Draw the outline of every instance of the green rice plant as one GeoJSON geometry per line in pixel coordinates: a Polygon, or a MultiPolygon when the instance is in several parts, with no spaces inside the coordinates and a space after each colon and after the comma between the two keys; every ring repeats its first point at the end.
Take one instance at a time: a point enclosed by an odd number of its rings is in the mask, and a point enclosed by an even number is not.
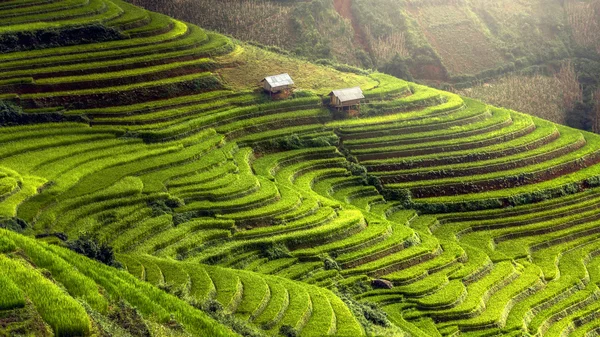
{"type": "Polygon", "coordinates": [[[279,164],[271,169],[270,171],[274,173],[275,180],[279,183],[290,185],[294,183],[297,178],[316,169],[329,167],[333,168],[340,167],[344,167],[345,159],[336,152],[328,151],[324,151],[321,153],[315,151],[304,156],[300,156],[294,158],[293,161],[287,163],[287,167],[285,162],[279,164]],[[300,160],[304,157],[306,160],[300,160]],[[299,162],[293,163],[298,160],[299,162]],[[321,159],[318,157],[324,157],[321,159]]]}
{"type": "Polygon", "coordinates": [[[34,82],[38,85],[60,85],[70,83],[79,83],[91,81],[99,81],[110,80],[114,81],[115,85],[119,85],[119,79],[127,77],[132,77],[136,76],[157,74],[163,72],[173,71],[179,68],[189,67],[193,67],[198,70],[208,70],[212,68],[213,64],[211,60],[206,58],[197,59],[197,60],[168,63],[163,65],[137,68],[120,71],[99,73],[74,76],[54,77],[39,79],[34,82]]]}
{"type": "Polygon", "coordinates": [[[311,301],[313,305],[312,309],[312,313],[306,325],[302,328],[301,333],[302,336],[321,336],[333,334],[337,327],[336,326],[335,314],[331,305],[327,297],[318,289],[311,289],[310,294],[311,301]]]}
{"type": "Polygon", "coordinates": [[[36,141],[34,139],[30,142],[21,142],[9,148],[5,148],[0,151],[0,158],[3,158],[14,155],[46,148],[49,147],[56,147],[73,144],[91,142],[91,141],[107,139],[114,136],[106,134],[91,134],[87,135],[73,135],[57,136],[50,138],[42,138],[36,141]]]}
{"type": "Polygon", "coordinates": [[[427,88],[424,90],[417,90],[412,94],[405,97],[384,101],[369,102],[366,106],[366,113],[369,114],[374,113],[378,114],[386,112],[393,112],[401,110],[406,110],[421,107],[434,105],[439,103],[444,100],[442,97],[446,98],[451,95],[427,88]]]}
{"type": "MultiPolygon", "coordinates": [[[[210,165],[206,170],[194,174],[171,180],[168,183],[168,187],[169,191],[177,191],[184,192],[188,190],[194,191],[196,187],[196,191],[201,190],[209,190],[213,188],[217,182],[217,180],[230,180],[231,178],[235,179],[235,176],[238,172],[238,166],[232,161],[226,161],[226,157],[221,157],[222,162],[217,163],[211,167],[210,165]]],[[[204,163],[204,158],[199,162],[204,163]]]]}
{"type": "MultiPolygon", "coordinates": [[[[25,11],[24,15],[14,15],[17,13],[6,13],[13,14],[3,18],[3,27],[0,28],[0,32],[5,33],[23,30],[41,30],[45,28],[74,25],[75,23],[79,23],[83,24],[96,21],[109,20],[123,13],[122,9],[111,2],[106,2],[102,0],[91,0],[82,6],[75,4],[83,2],[79,0],[77,1],[72,1],[70,5],[65,4],[64,8],[45,9],[40,12],[32,11],[25,11]],[[34,23],[25,29],[19,26],[27,23],[34,23]],[[54,24],[47,24],[52,21],[54,24]],[[43,12],[49,10],[51,12],[43,12]],[[74,19],[78,17],[84,18],[74,19]]],[[[10,11],[17,11],[22,10],[25,8],[16,8],[10,11]]]]}
{"type": "Polygon", "coordinates": [[[272,240],[276,241],[280,241],[292,247],[305,247],[310,244],[321,244],[345,237],[349,233],[365,227],[364,219],[359,211],[353,210],[343,210],[338,213],[338,217],[332,221],[321,226],[301,231],[293,232],[271,237],[272,240]]]}
{"type": "Polygon", "coordinates": [[[31,300],[45,322],[50,325],[57,336],[79,336],[88,334],[91,329],[91,323],[84,308],[75,300],[67,295],[58,287],[53,283],[44,277],[40,272],[26,266],[21,262],[12,260],[4,256],[0,256],[0,267],[3,276],[11,279],[26,295],[31,300]]]}
{"type": "MultiPolygon", "coordinates": [[[[413,230],[401,223],[394,223],[391,228],[392,233],[387,235],[384,239],[372,245],[367,245],[361,249],[342,252],[335,259],[340,263],[348,263],[370,256],[374,256],[383,252],[391,252],[395,250],[401,250],[406,246],[410,245],[409,242],[418,242],[418,237],[413,230]]],[[[378,228],[387,223],[375,218],[379,223],[378,228]]],[[[369,220],[375,217],[366,215],[369,220]]],[[[386,231],[388,228],[386,225],[386,231]]]]}
{"type": "Polygon", "coordinates": [[[461,303],[451,309],[436,311],[434,315],[437,317],[442,317],[446,319],[456,319],[473,312],[482,310],[484,303],[488,302],[489,296],[496,292],[498,290],[504,288],[504,280],[512,280],[516,276],[514,268],[510,262],[501,262],[494,266],[491,272],[479,281],[472,283],[467,286],[467,296],[461,303]]]}
{"type": "Polygon", "coordinates": [[[162,272],[159,266],[151,259],[146,259],[139,262],[143,264],[144,272],[144,278],[143,280],[155,286],[161,285],[165,283],[165,277],[162,272]]]}
{"type": "Polygon", "coordinates": [[[560,269],[562,277],[553,282],[549,282],[544,288],[515,305],[509,314],[506,323],[507,328],[529,324],[539,311],[555,303],[559,303],[584,287],[582,282],[587,277],[585,267],[582,258],[576,250],[569,254],[563,255],[559,262],[558,267],[560,269]]]}
{"type": "Polygon", "coordinates": [[[310,256],[314,256],[328,252],[345,251],[351,251],[356,249],[359,247],[367,246],[368,242],[375,241],[384,240],[392,234],[392,229],[389,223],[378,219],[376,220],[371,217],[367,217],[368,225],[366,229],[356,234],[341,240],[338,240],[334,242],[316,247],[307,248],[294,251],[293,255],[300,258],[310,256]]]}
{"type": "Polygon", "coordinates": [[[306,192],[316,199],[324,206],[334,206],[339,205],[339,202],[320,194],[318,190],[314,190],[315,183],[321,181],[327,177],[336,176],[344,176],[349,174],[346,168],[331,168],[327,169],[314,169],[302,175],[295,180],[294,185],[301,190],[306,192]]]}
{"type": "MultiPolygon", "coordinates": [[[[345,141],[344,145],[350,148],[359,147],[362,145],[370,144],[380,146],[388,144],[427,141],[428,138],[437,138],[441,136],[448,138],[452,136],[458,138],[464,134],[475,133],[482,133],[489,129],[496,128],[498,125],[503,126],[512,123],[510,111],[502,109],[490,109],[491,117],[483,120],[456,126],[452,126],[439,130],[435,130],[419,132],[413,132],[379,137],[369,138],[350,139],[345,141]]],[[[455,120],[449,119],[443,119],[449,122],[454,121],[460,121],[460,119],[455,120]]],[[[470,109],[470,104],[465,110],[470,109]]],[[[486,111],[485,108],[481,110],[486,111]]]]}
{"type": "Polygon", "coordinates": [[[50,228],[63,231],[73,235],[79,233],[79,228],[88,227],[84,224],[86,220],[100,215],[107,210],[111,209],[117,209],[123,207],[140,205],[153,198],[142,194],[134,195],[97,202],[83,206],[61,214],[56,212],[60,212],[60,210],[52,210],[44,214],[36,225],[41,227],[50,228]]]}
{"type": "Polygon", "coordinates": [[[284,314],[289,304],[290,299],[288,291],[286,288],[286,282],[285,282],[278,278],[265,277],[265,281],[269,287],[270,299],[262,312],[258,316],[254,317],[254,323],[264,329],[267,330],[277,324],[284,314]]]}
{"type": "Polygon", "coordinates": [[[308,274],[313,272],[318,269],[319,269],[323,266],[323,262],[306,262],[304,263],[296,264],[292,266],[287,267],[277,272],[276,275],[290,279],[297,280],[304,278],[308,274]]]}
{"type": "Polygon", "coordinates": [[[462,282],[458,280],[454,280],[449,282],[440,289],[434,293],[426,296],[421,299],[417,300],[418,305],[428,308],[432,308],[448,306],[453,305],[459,302],[466,294],[466,288],[462,282]]]}
{"type": "MultiPolygon", "coordinates": [[[[432,148],[440,149],[437,151],[428,150],[429,153],[433,152],[436,154],[439,152],[446,152],[464,150],[461,147],[462,144],[482,144],[482,146],[496,143],[500,143],[510,138],[511,134],[519,134],[526,130],[534,127],[532,120],[527,116],[520,116],[521,118],[514,116],[512,124],[499,130],[494,130],[481,134],[467,137],[448,140],[434,140],[431,142],[417,142],[410,144],[376,147],[372,149],[356,149],[351,152],[358,156],[373,153],[384,153],[402,150],[402,151],[423,149],[432,148]]],[[[414,153],[418,156],[421,154],[414,153]]],[[[416,161],[417,159],[410,158],[416,161]]]]}
{"type": "MultiPolygon", "coordinates": [[[[502,178],[505,180],[510,177],[519,177],[526,176],[535,179],[536,174],[554,169],[558,169],[561,165],[575,165],[576,162],[581,162],[587,157],[595,155],[595,146],[589,142],[586,145],[579,149],[562,156],[546,161],[521,168],[497,172],[487,173],[471,176],[469,182],[473,183],[502,178]]],[[[453,178],[441,179],[422,181],[411,183],[405,183],[389,184],[388,187],[398,189],[409,187],[412,188],[437,185],[442,186],[454,183],[464,183],[465,179],[453,178]]]]}
{"type": "Polygon", "coordinates": [[[377,98],[380,99],[390,97],[394,95],[398,95],[403,93],[409,90],[408,83],[392,76],[381,73],[373,73],[368,76],[378,81],[379,85],[376,87],[365,91],[364,96],[368,99],[373,99],[377,98]]]}
{"type": "Polygon", "coordinates": [[[343,336],[347,335],[350,336],[356,336],[363,335],[364,331],[363,327],[359,324],[354,316],[350,311],[348,307],[339,297],[334,295],[331,291],[324,289],[322,291],[329,300],[329,302],[332,307],[335,314],[336,322],[336,334],[343,336]]]}
{"type": "Polygon", "coordinates": [[[217,294],[215,298],[217,301],[223,305],[224,310],[230,313],[234,313],[242,298],[243,294],[243,285],[238,275],[233,275],[223,271],[220,267],[212,266],[204,266],[213,281],[217,294]]]}
{"type": "Polygon", "coordinates": [[[144,265],[136,258],[132,257],[128,255],[120,254],[116,254],[116,258],[119,262],[123,264],[123,265],[128,272],[137,278],[141,280],[145,280],[145,274],[144,265]]]}
{"type": "Polygon", "coordinates": [[[8,17],[15,16],[28,15],[34,13],[38,13],[51,12],[59,10],[68,9],[72,8],[86,5],[86,1],[82,0],[68,0],[66,1],[61,1],[49,3],[37,4],[33,9],[26,6],[15,6],[10,8],[4,9],[0,11],[0,17],[8,17]]]}
{"type": "Polygon", "coordinates": [[[178,212],[183,212],[203,210],[221,210],[226,211],[239,210],[252,207],[251,205],[261,204],[270,200],[275,200],[279,195],[278,189],[274,183],[261,177],[256,177],[259,188],[249,188],[257,185],[251,180],[239,181],[232,184],[225,189],[220,190],[218,194],[209,195],[209,199],[212,199],[216,201],[191,201],[184,206],[178,209],[178,212]],[[247,195],[247,190],[255,192],[247,195]]]}
{"type": "Polygon", "coordinates": [[[279,258],[281,259],[276,259],[268,262],[260,266],[256,271],[262,274],[273,274],[283,269],[291,266],[298,262],[298,259],[294,258],[279,258]]]}
{"type": "Polygon", "coordinates": [[[231,213],[225,216],[230,219],[242,219],[249,220],[259,218],[269,217],[277,215],[281,215],[294,210],[302,203],[302,198],[300,194],[292,189],[285,186],[280,186],[278,190],[281,198],[277,201],[261,207],[246,211],[231,213]]]}
{"type": "Polygon", "coordinates": [[[16,216],[17,209],[22,202],[28,198],[34,195],[38,192],[38,189],[42,187],[47,181],[43,178],[32,176],[24,176],[23,181],[20,187],[18,192],[5,198],[0,205],[0,216],[12,217],[16,216]]]}
{"type": "Polygon", "coordinates": [[[289,295],[289,303],[285,312],[281,319],[270,331],[276,333],[282,325],[288,325],[298,330],[302,329],[310,318],[312,309],[312,302],[308,291],[305,286],[300,286],[300,284],[290,282],[285,285],[289,295]]]}
{"type": "Polygon", "coordinates": [[[448,97],[448,101],[444,103],[413,112],[392,114],[384,116],[380,116],[357,119],[351,119],[327,123],[326,126],[332,128],[340,128],[357,127],[361,125],[366,127],[402,121],[418,116],[420,117],[429,115],[433,115],[445,113],[457,110],[462,108],[464,104],[460,96],[449,94],[444,94],[448,97]]]}
{"type": "Polygon", "coordinates": [[[149,256],[143,258],[142,261],[153,260],[154,263],[159,267],[164,278],[164,282],[166,286],[173,286],[170,291],[175,294],[178,294],[180,297],[188,294],[191,286],[191,278],[187,271],[180,264],[167,260],[150,258],[149,256]]]}
{"type": "Polygon", "coordinates": [[[163,248],[156,254],[162,256],[167,256],[175,258],[186,254],[191,251],[193,252],[197,247],[202,247],[203,244],[216,240],[230,238],[233,226],[233,222],[227,222],[229,229],[208,229],[202,230],[189,234],[175,242],[163,248]]]}
{"type": "Polygon", "coordinates": [[[163,254],[171,256],[181,247],[186,247],[186,244],[194,243],[199,245],[206,241],[212,240],[217,238],[229,236],[234,225],[233,221],[221,220],[194,220],[182,223],[146,240],[134,249],[135,252],[153,254],[160,250],[159,254],[163,254]]]}
{"type": "Polygon", "coordinates": [[[318,125],[301,125],[299,126],[294,126],[271,130],[248,134],[238,138],[236,138],[236,142],[243,146],[247,146],[258,143],[259,144],[271,141],[274,139],[286,137],[290,135],[297,135],[299,136],[309,134],[314,132],[326,130],[322,126],[318,125]]]}
{"type": "MultiPolygon", "coordinates": [[[[142,114],[157,110],[172,108],[178,106],[197,104],[204,102],[219,101],[240,96],[247,97],[248,93],[235,94],[231,91],[225,90],[216,90],[193,95],[181,96],[162,100],[138,103],[124,106],[97,108],[93,108],[78,110],[69,110],[64,113],[68,115],[71,114],[75,115],[80,114],[118,116],[122,114],[142,114]]],[[[117,60],[112,62],[117,65],[125,60],[117,60]]],[[[156,56],[145,56],[151,58],[156,56]]]]}
{"type": "Polygon", "coordinates": [[[241,280],[244,291],[243,296],[239,305],[236,309],[235,315],[241,319],[247,321],[260,315],[266,307],[271,299],[270,287],[264,278],[258,276],[258,274],[242,271],[237,272],[241,280]]]}
{"type": "Polygon", "coordinates": [[[346,269],[342,271],[342,274],[346,275],[351,275],[359,273],[380,273],[389,274],[388,270],[396,265],[401,265],[411,259],[418,259],[428,255],[435,255],[439,249],[439,241],[434,237],[420,232],[421,244],[409,247],[408,249],[404,249],[392,254],[383,257],[374,261],[361,264],[351,269],[346,269]]]}
{"type": "Polygon", "coordinates": [[[186,263],[185,268],[188,272],[190,276],[191,285],[190,286],[190,296],[201,303],[203,303],[212,298],[213,298],[216,293],[215,285],[210,276],[204,267],[200,265],[196,264],[186,263]]]}
{"type": "Polygon", "coordinates": [[[324,109],[312,109],[310,110],[305,110],[295,111],[284,113],[279,113],[275,115],[262,116],[253,118],[249,118],[229,123],[222,126],[216,127],[217,131],[223,133],[227,133],[249,126],[253,126],[274,121],[278,121],[282,123],[289,119],[294,119],[294,117],[300,118],[319,117],[324,117],[328,116],[328,112],[324,109]]]}
{"type": "Polygon", "coordinates": [[[69,294],[76,298],[83,298],[91,307],[100,312],[106,312],[108,306],[108,302],[101,294],[96,284],[91,280],[83,275],[75,269],[66,261],[57,257],[51,252],[39,245],[29,244],[22,236],[15,236],[11,238],[15,243],[19,247],[26,253],[29,258],[37,267],[46,269],[52,273],[52,277],[59,282],[65,287],[69,294]]]}
{"type": "Polygon", "coordinates": [[[67,198],[74,197],[90,193],[107,186],[111,184],[125,176],[137,173],[144,173],[153,170],[170,167],[196,159],[206,151],[208,147],[217,145],[223,138],[217,135],[212,137],[207,138],[204,143],[197,144],[186,147],[179,145],[172,146],[161,149],[146,151],[136,155],[130,155],[129,158],[123,158],[125,162],[120,163],[121,165],[112,165],[100,170],[96,170],[96,174],[86,176],[78,181],[78,185],[71,189],[63,196],[67,198]],[[94,189],[89,188],[94,185],[94,189]]]}
{"type": "Polygon", "coordinates": [[[574,194],[555,198],[533,204],[520,205],[504,211],[496,209],[484,210],[469,212],[441,214],[436,217],[445,223],[462,221],[467,222],[474,220],[480,220],[482,225],[486,224],[487,220],[497,217],[501,213],[508,218],[514,217],[517,218],[523,217],[527,218],[530,214],[539,213],[543,216],[554,210],[558,212],[563,211],[580,206],[587,206],[587,200],[598,198],[599,188],[589,188],[591,189],[574,194]]]}
{"type": "Polygon", "coordinates": [[[126,33],[132,36],[138,36],[142,35],[146,36],[148,35],[152,35],[156,32],[161,32],[170,28],[173,24],[173,19],[165,15],[160,14],[155,12],[149,12],[150,22],[145,25],[127,30],[126,33]]]}
{"type": "MultiPolygon", "coordinates": [[[[413,280],[413,282],[397,286],[395,289],[394,293],[401,294],[407,297],[415,298],[416,297],[421,297],[429,295],[439,291],[449,284],[448,274],[460,267],[456,266],[449,266],[451,267],[442,268],[438,271],[418,280],[413,280]]],[[[384,304],[389,300],[384,298],[384,304]]],[[[378,301],[377,297],[372,300],[378,301]]],[[[379,294],[374,291],[375,295],[379,294]]],[[[442,309],[443,307],[438,308],[442,309]]]]}
{"type": "Polygon", "coordinates": [[[82,273],[91,278],[106,290],[109,295],[123,298],[138,309],[145,317],[149,317],[158,322],[167,323],[172,317],[183,324],[190,333],[201,335],[205,334],[213,336],[229,336],[234,335],[231,331],[210,318],[204,313],[178,299],[147,283],[139,281],[133,276],[124,271],[118,271],[90,260],[84,257],[58,247],[49,247],[54,253],[68,261],[82,273]]]}
{"type": "Polygon", "coordinates": [[[187,120],[179,121],[175,124],[170,125],[161,129],[154,130],[158,125],[147,131],[138,131],[139,136],[146,139],[159,139],[173,137],[180,135],[184,135],[225,121],[246,118],[252,114],[264,113],[278,109],[286,109],[300,104],[315,105],[319,100],[312,97],[290,100],[239,108],[228,109],[221,112],[192,118],[187,120]]]}
{"type": "Polygon", "coordinates": [[[280,221],[285,222],[292,222],[312,215],[316,210],[322,206],[322,205],[318,203],[316,199],[309,195],[301,195],[301,203],[299,206],[292,210],[283,214],[277,215],[275,218],[280,221]]]}
{"type": "Polygon", "coordinates": [[[6,237],[1,237],[0,240],[0,253],[3,254],[9,253],[14,251],[17,247],[15,243],[10,238],[6,237]]]}
{"type": "Polygon", "coordinates": [[[173,226],[172,215],[166,214],[161,216],[147,220],[135,227],[130,229],[125,232],[120,234],[112,243],[113,247],[120,250],[132,250],[134,247],[145,239],[158,234],[173,226]]]}
{"type": "Polygon", "coordinates": [[[25,298],[23,293],[19,287],[9,278],[5,275],[0,275],[0,310],[11,310],[17,308],[21,308],[25,306],[25,298]]]}
{"type": "Polygon", "coordinates": [[[264,237],[272,235],[276,235],[297,230],[301,230],[317,226],[324,223],[332,220],[336,215],[335,211],[329,207],[320,207],[315,213],[291,222],[278,225],[274,225],[265,227],[255,228],[251,230],[243,231],[239,231],[234,234],[234,238],[238,240],[244,240],[257,237],[264,237]]]}
{"type": "Polygon", "coordinates": [[[383,173],[376,172],[374,175],[381,176],[393,176],[405,174],[408,175],[423,172],[442,172],[450,177],[454,171],[457,175],[462,170],[466,170],[470,168],[480,168],[482,172],[491,167],[502,167],[504,168],[517,167],[521,165],[525,165],[530,162],[539,163],[547,159],[551,159],[555,158],[561,154],[575,149],[583,145],[585,141],[581,135],[575,134],[569,134],[555,141],[532,150],[533,151],[526,151],[513,155],[505,156],[489,160],[475,161],[458,164],[452,164],[405,170],[391,171],[387,171],[383,173]]]}
{"type": "MultiPolygon", "coordinates": [[[[134,124],[156,124],[165,121],[169,122],[185,120],[190,116],[194,117],[201,116],[205,117],[214,114],[222,112],[228,109],[260,102],[260,98],[252,95],[241,95],[228,98],[224,97],[221,99],[210,100],[196,104],[159,110],[155,112],[150,111],[157,110],[162,105],[166,104],[158,102],[156,108],[153,101],[146,104],[147,111],[136,111],[131,115],[118,117],[124,113],[119,111],[117,116],[111,116],[95,118],[94,121],[98,123],[115,124],[127,124],[130,129],[135,133],[134,124]]],[[[151,128],[160,127],[160,125],[151,125],[151,128]]]]}
{"type": "Polygon", "coordinates": [[[126,91],[130,91],[138,89],[143,89],[151,87],[159,87],[173,84],[190,82],[196,80],[202,80],[213,76],[210,72],[202,72],[193,74],[146,82],[123,85],[119,85],[111,87],[87,89],[80,90],[62,91],[42,93],[28,94],[21,95],[21,98],[25,100],[32,100],[53,97],[67,97],[85,95],[94,95],[116,93],[120,93],[126,91]]]}
{"type": "Polygon", "coordinates": [[[398,304],[393,304],[382,307],[382,308],[388,315],[388,319],[396,325],[404,330],[409,332],[411,335],[419,337],[431,337],[430,335],[421,330],[413,324],[405,320],[402,314],[402,312],[406,304],[400,303],[396,303],[398,304]]]}
{"type": "MultiPolygon", "coordinates": [[[[176,20],[172,30],[164,34],[145,38],[112,41],[106,42],[36,50],[11,53],[1,55],[2,67],[33,65],[43,63],[48,64],[52,64],[60,60],[65,61],[82,60],[86,58],[80,53],[88,53],[89,57],[93,59],[114,54],[127,55],[125,54],[133,55],[137,52],[149,52],[151,48],[159,49],[165,47],[172,47],[176,45],[185,45],[185,41],[174,41],[178,38],[182,37],[191,30],[202,34],[202,30],[193,26],[189,26],[184,23],[176,20]],[[45,57],[43,61],[40,60],[45,57]]],[[[197,34],[190,37],[198,38],[197,34]]],[[[61,24],[53,24],[57,26],[61,24]]]]}
{"type": "Polygon", "coordinates": [[[111,26],[122,28],[135,23],[144,21],[149,19],[149,12],[139,7],[130,4],[124,1],[118,0],[110,0],[124,10],[124,13],[119,17],[105,22],[106,25],[111,26]]]}
{"type": "MultiPolygon", "coordinates": [[[[440,238],[440,244],[443,250],[440,255],[433,259],[384,276],[387,279],[396,283],[405,284],[419,280],[423,277],[425,277],[454,264],[466,256],[465,252],[461,246],[451,241],[447,241],[440,238]]],[[[426,302],[419,301],[420,304],[426,302]]]]}
{"type": "Polygon", "coordinates": [[[503,326],[512,305],[517,301],[518,297],[522,297],[532,293],[534,289],[539,289],[543,286],[540,277],[540,270],[534,265],[526,263],[525,268],[519,277],[508,285],[491,296],[482,315],[475,318],[464,320],[460,320],[456,322],[462,327],[484,326],[488,326],[492,324],[503,326]]]}

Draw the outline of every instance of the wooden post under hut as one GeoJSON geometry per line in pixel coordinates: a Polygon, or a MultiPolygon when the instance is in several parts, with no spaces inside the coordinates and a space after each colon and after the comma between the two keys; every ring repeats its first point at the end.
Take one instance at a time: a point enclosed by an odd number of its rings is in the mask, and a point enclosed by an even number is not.
{"type": "Polygon", "coordinates": [[[261,82],[264,90],[269,93],[272,98],[273,94],[285,93],[289,93],[293,89],[294,83],[292,79],[288,73],[281,74],[265,77],[261,82]]]}
{"type": "Polygon", "coordinates": [[[354,88],[349,88],[334,90],[329,94],[330,98],[330,106],[334,107],[338,109],[338,111],[342,110],[343,111],[345,107],[357,107],[360,113],[360,101],[365,98],[362,91],[359,87],[352,87],[354,88]]]}

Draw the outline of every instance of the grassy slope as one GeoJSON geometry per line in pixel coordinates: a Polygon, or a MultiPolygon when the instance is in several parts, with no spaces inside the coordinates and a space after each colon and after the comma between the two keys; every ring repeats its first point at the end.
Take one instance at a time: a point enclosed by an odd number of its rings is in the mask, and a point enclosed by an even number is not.
{"type": "Polygon", "coordinates": [[[361,76],[273,54],[176,21],[164,26],[164,17],[145,20],[142,10],[125,6],[128,17],[141,20],[130,29],[152,31],[129,40],[4,54],[2,67],[45,79],[2,87],[5,93],[19,95],[27,116],[51,117],[48,110],[87,117],[92,123],[48,123],[1,128],[0,141],[11,145],[0,148],[0,200],[3,219],[17,216],[31,223],[25,234],[62,232],[75,239],[82,231],[94,232],[116,248],[131,275],[102,266],[67,251],[3,231],[0,237],[1,267],[8,277],[0,278],[3,305],[24,317],[33,330],[43,320],[58,334],[91,334],[110,322],[108,310],[121,298],[137,308],[153,329],[170,331],[177,327],[170,316],[192,334],[230,334],[193,306],[208,304],[221,308],[266,334],[276,334],[281,326],[289,325],[305,336],[376,334],[402,335],[401,329],[416,335],[451,334],[459,330],[476,334],[566,333],[589,321],[597,293],[597,208],[593,206],[598,194],[598,137],[527,116],[377,73],[361,76]],[[370,103],[362,105],[360,118],[333,119],[319,97],[338,87],[361,85],[370,103]],[[273,102],[264,94],[252,91],[264,75],[286,71],[294,76],[301,97],[273,102]],[[346,159],[357,160],[383,178],[385,199],[374,186],[365,183],[361,168],[346,159]],[[379,302],[395,325],[386,329],[372,324],[382,312],[355,301],[379,302]],[[368,290],[370,279],[381,277],[395,282],[393,290],[368,290]],[[49,298],[55,298],[64,310],[48,311],[49,298]],[[424,212],[445,214],[421,216],[401,206],[413,206],[424,212]],[[198,65],[192,60],[210,58],[210,69],[198,65]],[[87,77],[106,79],[91,84],[87,77]],[[74,317],[70,324],[61,314],[74,317]],[[90,55],[99,57],[89,65],[90,55]]]}
{"type": "Polygon", "coordinates": [[[246,40],[250,39],[269,45],[275,45],[315,59],[322,58],[333,58],[342,62],[367,67],[375,66],[385,70],[396,52],[405,58],[413,75],[416,79],[461,82],[473,80],[471,76],[480,75],[484,77],[494,76],[509,70],[543,62],[566,58],[573,55],[573,42],[565,27],[569,27],[567,8],[557,3],[550,4],[536,0],[522,2],[506,1],[496,2],[492,5],[484,1],[458,2],[448,5],[430,1],[376,1],[356,0],[352,2],[355,34],[347,34],[352,27],[339,25],[339,17],[350,18],[347,12],[341,12],[336,21],[331,0],[316,1],[309,5],[302,2],[278,4],[270,3],[262,10],[260,4],[252,8],[258,13],[269,12],[276,13],[277,23],[285,29],[285,33],[274,39],[261,24],[256,24],[255,16],[245,17],[238,15],[243,7],[210,0],[186,2],[168,6],[152,0],[136,0],[138,4],[233,35],[246,40]],[[238,18],[235,24],[213,18],[229,11],[235,12],[238,18]],[[216,12],[213,16],[199,16],[184,9],[191,5],[196,6],[203,12],[211,10],[216,12]],[[352,35],[350,43],[361,51],[348,51],[344,43],[337,46],[336,42],[347,40],[352,35]],[[321,44],[330,45],[329,55],[319,53],[321,44]],[[318,20],[329,24],[318,24],[312,19],[325,15],[328,20],[318,20]],[[318,44],[319,48],[308,48],[318,44]]]}

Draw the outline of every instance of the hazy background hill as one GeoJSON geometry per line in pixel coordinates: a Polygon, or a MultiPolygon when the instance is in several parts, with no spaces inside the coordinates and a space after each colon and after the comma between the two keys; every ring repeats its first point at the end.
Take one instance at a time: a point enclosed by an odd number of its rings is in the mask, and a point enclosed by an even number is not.
{"type": "Polygon", "coordinates": [[[492,103],[531,113],[556,122],[598,132],[600,65],[600,1],[560,0],[402,0],[178,0],[174,1],[132,0],[135,4],[198,24],[246,41],[251,41],[323,63],[336,62],[366,68],[373,68],[399,77],[453,90],[492,103]]]}

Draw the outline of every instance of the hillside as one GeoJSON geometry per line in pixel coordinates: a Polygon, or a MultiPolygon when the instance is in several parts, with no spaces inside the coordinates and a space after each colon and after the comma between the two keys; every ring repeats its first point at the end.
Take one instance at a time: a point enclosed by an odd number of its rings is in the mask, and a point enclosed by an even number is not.
{"type": "Polygon", "coordinates": [[[403,77],[412,75],[415,79],[459,83],[468,83],[474,80],[492,78],[513,70],[574,57],[598,59],[600,49],[597,23],[600,16],[599,1],[550,1],[532,0],[510,1],[460,0],[455,1],[335,0],[292,1],[182,0],[167,2],[148,0],[132,0],[132,2],[242,39],[255,41],[269,46],[273,45],[312,59],[335,59],[339,62],[369,68],[375,67],[403,77]]]}
{"type": "Polygon", "coordinates": [[[600,0],[543,1],[539,0],[499,1],[467,0],[450,1],[378,0],[226,0],[180,0],[176,1],[130,0],[134,3],[246,41],[255,41],[283,53],[291,53],[323,64],[340,63],[378,70],[401,78],[444,89],[459,90],[460,94],[492,104],[524,112],[565,125],[589,131],[600,132],[600,33],[600,0]]]}
{"type": "Polygon", "coordinates": [[[0,335],[47,335],[218,336],[223,335],[272,336],[375,335],[394,336],[499,335],[588,336],[598,331],[599,256],[600,136],[379,73],[347,68],[347,72],[277,54],[118,0],[13,0],[0,3],[0,38],[4,52],[0,56],[0,171],[0,225],[13,231],[0,230],[0,335]],[[123,270],[105,266],[60,246],[91,232],[113,247],[123,270]],[[331,89],[360,86],[366,98],[359,112],[341,113],[326,107],[331,89]],[[263,76],[288,72],[297,84],[292,96],[275,100],[258,88],[263,76]],[[394,285],[390,290],[371,286],[376,279],[387,280],[394,285]]]}

